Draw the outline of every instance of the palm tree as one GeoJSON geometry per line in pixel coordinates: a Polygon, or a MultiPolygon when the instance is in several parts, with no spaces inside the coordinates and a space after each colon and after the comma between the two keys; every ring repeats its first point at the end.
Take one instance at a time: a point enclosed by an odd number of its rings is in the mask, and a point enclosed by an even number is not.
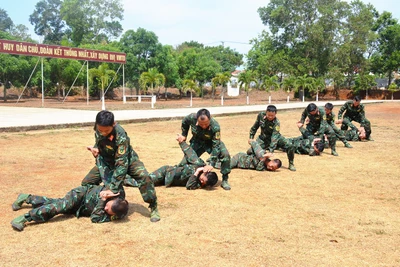
{"type": "Polygon", "coordinates": [[[319,92],[326,88],[325,79],[322,77],[318,77],[320,78],[316,78],[313,80],[313,84],[312,88],[308,88],[311,89],[309,90],[316,93],[316,100],[318,103],[319,99],[319,92]]]}
{"type": "Polygon", "coordinates": [[[102,106],[102,110],[106,110],[105,109],[104,90],[105,86],[109,83],[109,79],[116,74],[114,70],[109,69],[108,64],[104,63],[102,63],[97,69],[95,68],[89,70],[89,76],[91,81],[93,82],[93,79],[97,79],[99,81],[101,88],[101,96],[102,106]]]}
{"type": "Polygon", "coordinates": [[[165,84],[165,80],[166,80],[165,76],[161,73],[159,73],[157,69],[153,68],[150,68],[147,72],[143,72],[140,76],[139,80],[142,88],[144,88],[146,92],[148,89],[148,85],[150,86],[150,90],[152,95],[154,94],[154,87],[161,86],[165,84]]]}
{"type": "Polygon", "coordinates": [[[289,95],[291,91],[295,88],[295,84],[296,78],[294,76],[290,76],[288,77],[283,79],[282,84],[282,88],[288,93],[287,98],[287,102],[289,102],[290,95],[289,97],[289,95]]]}
{"type": "Polygon", "coordinates": [[[249,102],[249,91],[251,91],[251,86],[250,86],[252,82],[256,82],[256,79],[253,71],[251,70],[246,70],[242,72],[238,75],[239,88],[242,89],[243,87],[246,93],[246,103],[248,106],[249,102]]]}
{"type": "Polygon", "coordinates": [[[221,105],[225,104],[224,103],[224,87],[230,80],[230,73],[226,73],[226,72],[224,73],[217,73],[215,77],[211,80],[213,87],[218,87],[216,86],[221,85],[221,105]]]}
{"type": "Polygon", "coordinates": [[[185,93],[188,91],[190,91],[190,107],[192,107],[192,95],[193,89],[196,92],[200,91],[199,90],[199,88],[197,84],[194,80],[186,79],[182,81],[182,88],[185,93]]]}
{"type": "Polygon", "coordinates": [[[304,102],[305,98],[305,89],[310,89],[313,87],[314,81],[313,83],[314,78],[312,77],[307,77],[307,74],[303,75],[305,76],[300,76],[296,78],[295,84],[295,88],[296,92],[299,92],[300,87],[303,91],[302,98],[302,102],[304,102]]]}
{"type": "Polygon", "coordinates": [[[262,81],[261,88],[264,88],[268,93],[269,91],[269,103],[271,103],[271,90],[275,91],[279,90],[280,87],[279,86],[278,78],[276,75],[270,77],[266,76],[265,75],[262,81]]]}
{"type": "Polygon", "coordinates": [[[393,96],[394,92],[398,91],[400,90],[397,86],[396,83],[391,83],[388,87],[388,89],[391,93],[391,99],[393,102],[393,96]]]}

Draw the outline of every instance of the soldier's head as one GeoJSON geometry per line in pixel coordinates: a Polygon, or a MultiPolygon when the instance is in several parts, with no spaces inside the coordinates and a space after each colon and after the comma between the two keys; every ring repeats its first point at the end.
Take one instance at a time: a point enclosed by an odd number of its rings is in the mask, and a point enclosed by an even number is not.
{"type": "Polygon", "coordinates": [[[267,171],[274,171],[280,168],[282,164],[280,159],[274,159],[272,160],[265,160],[264,163],[265,167],[267,171]]]}
{"type": "Polygon", "coordinates": [[[316,155],[320,155],[321,151],[322,153],[325,147],[324,143],[320,141],[316,142],[314,144],[314,151],[316,155]]]}
{"type": "Polygon", "coordinates": [[[96,115],[96,121],[95,123],[94,130],[96,130],[103,136],[108,136],[112,131],[115,125],[114,116],[112,112],[105,110],[101,111],[96,115]]]}
{"type": "Polygon", "coordinates": [[[332,111],[334,106],[333,105],[332,103],[326,103],[324,107],[325,108],[325,112],[327,115],[331,114],[332,111]]]}
{"type": "Polygon", "coordinates": [[[127,214],[129,207],[128,201],[124,199],[119,198],[118,196],[107,201],[106,205],[105,205],[104,209],[107,214],[111,216],[115,216],[117,218],[122,218],[127,214]]]}
{"type": "Polygon", "coordinates": [[[198,177],[199,180],[201,184],[201,187],[211,187],[215,185],[218,181],[218,175],[214,172],[206,172],[208,173],[201,172],[198,177]]]}
{"type": "Polygon", "coordinates": [[[359,106],[361,101],[361,97],[359,96],[355,96],[353,100],[353,105],[354,107],[358,107],[359,106]]]}
{"type": "Polygon", "coordinates": [[[359,127],[358,130],[359,140],[365,140],[366,138],[366,132],[364,127],[359,127]]]}
{"type": "Polygon", "coordinates": [[[197,112],[196,116],[197,120],[197,125],[203,129],[207,129],[209,127],[210,123],[211,116],[209,111],[206,109],[201,109],[197,112]]]}
{"type": "Polygon", "coordinates": [[[277,110],[276,106],[272,105],[268,105],[266,111],[266,119],[269,121],[273,121],[276,117],[277,110]]]}
{"type": "Polygon", "coordinates": [[[307,107],[307,111],[312,115],[315,115],[316,114],[318,110],[316,105],[314,103],[310,103],[307,107]]]}

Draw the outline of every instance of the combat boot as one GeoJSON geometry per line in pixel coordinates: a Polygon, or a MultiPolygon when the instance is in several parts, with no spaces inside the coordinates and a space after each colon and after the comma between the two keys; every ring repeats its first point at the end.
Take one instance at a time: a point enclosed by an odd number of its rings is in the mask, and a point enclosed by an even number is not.
{"type": "Polygon", "coordinates": [[[228,182],[228,176],[226,175],[224,175],[223,178],[221,185],[221,187],[225,190],[231,190],[231,187],[228,182]]]}
{"type": "Polygon", "coordinates": [[[12,204],[12,209],[15,211],[21,209],[22,204],[26,202],[26,201],[30,195],[31,194],[19,194],[19,196],[18,196],[16,201],[12,204]]]}
{"type": "Polygon", "coordinates": [[[28,220],[24,217],[26,216],[22,215],[15,218],[15,219],[11,221],[11,226],[12,224],[13,229],[20,231],[22,231],[24,228],[26,222],[28,222],[28,220]]]}
{"type": "Polygon", "coordinates": [[[332,150],[331,153],[331,155],[336,156],[338,156],[338,152],[337,154],[336,150],[332,150]]]}
{"type": "Polygon", "coordinates": [[[353,148],[350,143],[346,142],[345,141],[344,146],[347,148],[353,148]]]}
{"type": "Polygon", "coordinates": [[[373,141],[375,140],[371,138],[373,137],[369,136],[369,137],[365,139],[369,141],[373,141]]]}
{"type": "Polygon", "coordinates": [[[289,165],[288,169],[291,171],[296,171],[296,169],[293,163],[289,163],[289,165]]]}
{"type": "Polygon", "coordinates": [[[152,207],[151,210],[150,220],[151,222],[155,222],[160,221],[160,216],[158,210],[158,208],[156,207],[152,207]]]}

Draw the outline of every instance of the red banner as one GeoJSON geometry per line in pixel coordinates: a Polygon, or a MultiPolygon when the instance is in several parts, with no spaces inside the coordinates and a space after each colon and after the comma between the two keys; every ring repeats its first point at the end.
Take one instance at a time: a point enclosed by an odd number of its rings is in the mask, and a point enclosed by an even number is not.
{"type": "Polygon", "coordinates": [[[126,54],[124,53],[95,50],[76,48],[67,47],[63,46],[59,46],[21,42],[0,39],[0,53],[4,53],[31,56],[58,58],[81,60],[94,61],[117,63],[126,64],[126,54]]]}

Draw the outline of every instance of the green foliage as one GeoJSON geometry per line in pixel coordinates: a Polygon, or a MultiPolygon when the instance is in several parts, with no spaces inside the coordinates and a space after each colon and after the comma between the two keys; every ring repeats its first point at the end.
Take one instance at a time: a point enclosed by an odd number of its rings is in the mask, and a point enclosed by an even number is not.
{"type": "Polygon", "coordinates": [[[352,89],[352,91],[356,94],[357,94],[362,90],[366,90],[370,89],[374,86],[376,86],[375,76],[363,73],[361,73],[357,75],[355,81],[355,85],[352,89]]]}
{"type": "Polygon", "coordinates": [[[112,70],[110,70],[108,64],[104,63],[103,63],[97,68],[95,68],[89,69],[89,77],[93,85],[99,85],[101,90],[101,94],[100,97],[105,95],[103,94],[105,94],[104,90],[111,80],[116,73],[112,70]]]}
{"type": "Polygon", "coordinates": [[[141,88],[143,88],[146,93],[149,89],[152,96],[154,93],[154,88],[165,84],[165,77],[163,74],[159,73],[157,69],[151,68],[146,72],[143,72],[140,77],[140,82],[141,88]]]}

